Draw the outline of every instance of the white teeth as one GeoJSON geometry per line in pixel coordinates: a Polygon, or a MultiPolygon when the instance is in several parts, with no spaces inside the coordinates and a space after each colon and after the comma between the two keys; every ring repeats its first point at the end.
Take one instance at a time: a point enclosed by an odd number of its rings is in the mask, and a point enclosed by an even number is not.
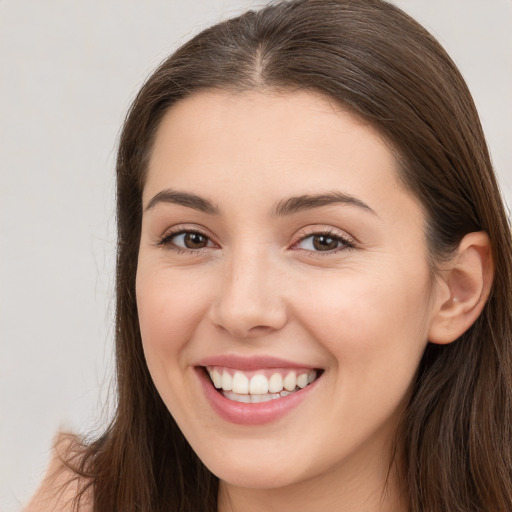
{"type": "Polygon", "coordinates": [[[210,375],[215,387],[218,389],[222,387],[222,378],[219,372],[215,369],[210,373],[210,375]]]}
{"type": "Polygon", "coordinates": [[[283,381],[283,387],[288,391],[294,391],[297,385],[297,380],[296,373],[292,371],[287,374],[283,381]]]}
{"type": "Polygon", "coordinates": [[[232,381],[232,392],[239,394],[249,394],[249,379],[241,372],[237,371],[234,375],[232,381]]]}
{"type": "Polygon", "coordinates": [[[274,393],[279,393],[283,388],[283,380],[281,374],[277,373],[275,373],[270,377],[268,385],[269,392],[274,393]]]}
{"type": "Polygon", "coordinates": [[[292,393],[283,390],[281,393],[268,393],[264,395],[246,395],[233,393],[232,391],[223,391],[223,395],[230,400],[242,403],[261,403],[269,401],[283,397],[292,393]]]}
{"type": "Polygon", "coordinates": [[[249,379],[247,375],[241,371],[237,371],[232,375],[228,370],[217,367],[208,367],[207,369],[215,388],[222,390],[224,395],[232,400],[247,403],[258,403],[286,396],[300,389],[304,388],[316,380],[318,374],[314,369],[297,375],[297,371],[289,371],[283,379],[283,372],[275,372],[268,378],[262,373],[256,373],[249,379]]]}
{"type": "Polygon", "coordinates": [[[228,371],[224,370],[222,376],[222,386],[221,386],[223,390],[228,391],[232,390],[232,377],[228,371]]]}
{"type": "Polygon", "coordinates": [[[251,403],[262,403],[267,401],[272,400],[272,397],[261,394],[254,394],[256,395],[251,395],[251,403]]]}
{"type": "Polygon", "coordinates": [[[261,374],[257,374],[252,377],[250,381],[249,390],[250,395],[263,395],[268,393],[269,389],[269,383],[267,378],[261,374]]]}
{"type": "Polygon", "coordinates": [[[307,386],[308,382],[308,374],[306,373],[302,373],[304,374],[300,374],[297,378],[297,385],[299,388],[303,388],[307,386]]]}
{"type": "Polygon", "coordinates": [[[262,394],[256,394],[252,395],[253,394],[249,395],[251,399],[251,403],[260,403],[264,401],[265,399],[264,395],[262,394]]]}

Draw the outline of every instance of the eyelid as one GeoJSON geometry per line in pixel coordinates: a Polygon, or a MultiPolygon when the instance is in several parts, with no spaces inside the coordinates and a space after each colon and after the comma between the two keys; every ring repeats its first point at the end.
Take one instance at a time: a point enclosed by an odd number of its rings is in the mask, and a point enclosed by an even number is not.
{"type": "Polygon", "coordinates": [[[356,248],[357,244],[357,240],[353,237],[345,232],[329,226],[310,226],[301,230],[289,248],[300,251],[304,251],[315,255],[331,255],[341,251],[356,248]],[[297,248],[298,244],[310,237],[319,235],[328,236],[337,239],[344,245],[336,249],[324,251],[315,251],[307,249],[297,248]]]}
{"type": "MultiPolygon", "coordinates": [[[[344,250],[355,248],[358,242],[355,238],[345,232],[331,226],[313,225],[301,229],[296,235],[293,242],[287,247],[290,249],[305,252],[316,255],[331,255],[344,250]],[[328,236],[337,239],[342,243],[342,247],[330,250],[322,251],[316,251],[296,247],[303,241],[310,237],[319,235],[328,236]]],[[[155,244],[162,247],[178,252],[197,253],[205,249],[219,248],[219,244],[215,240],[208,230],[199,225],[179,224],[165,230],[163,234],[157,237],[155,244]],[[208,239],[208,244],[206,247],[197,249],[190,249],[171,244],[171,238],[185,233],[197,233],[208,239]],[[209,243],[213,244],[213,248],[209,243]]]]}
{"type": "MultiPolygon", "coordinates": [[[[158,246],[179,252],[198,253],[201,249],[190,249],[177,246],[172,244],[171,239],[181,234],[190,233],[196,233],[201,235],[208,239],[208,243],[212,243],[216,248],[219,246],[212,235],[208,233],[208,231],[200,226],[187,224],[179,224],[166,229],[162,235],[158,236],[155,242],[158,246]]],[[[215,247],[207,246],[202,249],[211,249],[215,247]]]]}

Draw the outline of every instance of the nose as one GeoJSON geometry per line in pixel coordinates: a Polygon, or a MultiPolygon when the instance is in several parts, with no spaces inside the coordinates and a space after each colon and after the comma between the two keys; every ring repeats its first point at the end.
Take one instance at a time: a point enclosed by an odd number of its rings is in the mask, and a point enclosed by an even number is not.
{"type": "Polygon", "coordinates": [[[272,333],[282,328],[287,323],[287,314],[283,291],[286,285],[284,272],[280,272],[277,265],[271,263],[269,258],[262,255],[256,255],[253,250],[252,254],[245,254],[234,255],[226,264],[220,278],[219,294],[213,302],[210,311],[210,319],[215,326],[230,333],[235,338],[254,338],[272,333]]]}

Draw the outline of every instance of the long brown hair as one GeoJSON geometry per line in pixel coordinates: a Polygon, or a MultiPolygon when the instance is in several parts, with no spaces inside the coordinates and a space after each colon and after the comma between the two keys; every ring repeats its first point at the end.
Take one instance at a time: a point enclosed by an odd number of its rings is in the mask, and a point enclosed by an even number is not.
{"type": "Polygon", "coordinates": [[[382,0],[296,0],[276,2],[257,12],[252,11],[203,31],[166,60],[146,81],[128,113],[120,141],[117,166],[118,234],[116,336],[118,409],[111,424],[100,438],[82,449],[76,471],[92,486],[95,512],[216,511],[218,480],[201,463],[182,435],[154,387],[144,359],[137,316],[135,281],[141,221],[141,200],[145,172],[155,132],[164,113],[182,98],[213,87],[230,91],[256,89],[313,90],[334,99],[375,126],[395,150],[401,179],[423,206],[427,220],[427,238],[432,265],[452,252],[466,233],[484,230],[490,235],[495,265],[495,280],[489,300],[475,324],[456,342],[443,346],[428,343],[399,433],[407,457],[404,483],[412,512],[512,511],[512,289],[511,274],[512,248],[509,226],[493,171],[478,115],[464,80],[444,50],[426,30],[396,7],[382,0]]]}

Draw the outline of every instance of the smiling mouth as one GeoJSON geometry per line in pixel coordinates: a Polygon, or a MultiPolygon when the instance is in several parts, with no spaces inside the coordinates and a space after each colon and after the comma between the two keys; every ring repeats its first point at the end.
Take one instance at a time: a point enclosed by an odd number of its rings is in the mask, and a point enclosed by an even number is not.
{"type": "Polygon", "coordinates": [[[311,384],[320,377],[322,370],[314,369],[299,369],[295,370],[274,368],[247,372],[219,366],[206,366],[205,370],[214,386],[224,397],[232,401],[243,403],[260,403],[282,398],[298,392],[311,384]]]}

